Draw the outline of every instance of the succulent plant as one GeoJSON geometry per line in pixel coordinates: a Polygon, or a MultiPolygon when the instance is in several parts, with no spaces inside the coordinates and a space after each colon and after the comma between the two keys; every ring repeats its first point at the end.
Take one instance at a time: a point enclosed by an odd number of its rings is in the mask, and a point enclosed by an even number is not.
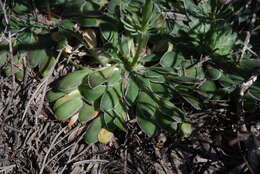
{"type": "MultiPolygon", "coordinates": [[[[231,99],[230,94],[237,93],[236,89],[252,75],[260,66],[259,61],[252,58],[250,53],[241,61],[231,52],[235,49],[244,47],[240,33],[229,23],[238,13],[235,5],[229,5],[217,0],[202,1],[196,4],[189,0],[183,0],[176,2],[161,0],[70,0],[36,1],[36,8],[43,14],[47,13],[46,21],[37,22],[31,14],[33,7],[29,2],[20,0],[6,6],[16,14],[10,17],[9,29],[16,34],[16,38],[13,42],[15,67],[13,71],[19,80],[23,78],[22,62],[24,58],[30,67],[38,70],[43,77],[48,76],[49,72],[55,61],[56,50],[63,50],[62,58],[66,58],[77,48],[84,52],[88,61],[80,60],[84,65],[72,64],[80,68],[55,82],[53,89],[47,93],[47,97],[53,108],[56,118],[62,120],[76,120],[89,123],[85,138],[86,143],[92,143],[98,141],[105,143],[111,142],[116,134],[116,130],[127,131],[126,122],[135,119],[140,128],[149,136],[154,136],[161,128],[175,133],[181,130],[181,135],[185,137],[191,135],[192,127],[185,119],[185,110],[186,106],[196,110],[204,109],[203,101],[208,101],[222,99],[231,99]],[[171,19],[165,15],[173,9],[186,15],[184,21],[171,19]],[[52,16],[51,10],[56,8],[58,14],[52,16]],[[18,15],[23,15],[28,20],[19,20],[18,15]]],[[[4,66],[5,75],[11,74],[8,58],[9,42],[0,40],[0,67],[4,66]]],[[[250,87],[245,96],[245,105],[250,106],[255,104],[260,98],[260,93],[259,81],[250,87]]],[[[3,21],[0,27],[7,25],[3,21]]]]}

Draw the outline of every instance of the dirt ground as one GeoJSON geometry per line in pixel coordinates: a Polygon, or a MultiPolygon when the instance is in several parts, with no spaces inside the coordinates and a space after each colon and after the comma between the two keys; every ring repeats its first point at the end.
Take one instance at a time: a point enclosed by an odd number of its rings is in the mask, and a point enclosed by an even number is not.
{"type": "MultiPolygon", "coordinates": [[[[247,125],[249,131],[240,133],[239,135],[235,132],[237,120],[236,115],[228,103],[221,101],[213,103],[205,103],[206,107],[204,111],[191,112],[187,114],[187,118],[193,125],[193,132],[191,136],[187,138],[180,137],[176,132],[170,133],[162,132],[156,137],[150,138],[143,134],[134,121],[128,124],[128,130],[126,134],[118,133],[117,137],[114,142],[108,145],[96,144],[85,144],[82,138],[87,125],[77,123],[71,127],[68,127],[66,122],[56,120],[47,102],[43,102],[43,95],[45,91],[38,87],[42,84],[42,80],[36,78],[34,74],[28,70],[23,81],[17,81],[12,76],[5,78],[1,77],[0,82],[0,169],[0,173],[9,174],[56,174],[60,173],[69,174],[81,174],[86,173],[97,174],[101,173],[110,174],[151,174],[155,173],[162,174],[225,174],[256,173],[259,161],[259,146],[257,138],[259,130],[255,124],[247,125]]],[[[54,73],[54,77],[50,82],[67,72],[61,68],[54,73]]],[[[248,114],[247,118],[255,123],[257,112],[248,114]]]]}

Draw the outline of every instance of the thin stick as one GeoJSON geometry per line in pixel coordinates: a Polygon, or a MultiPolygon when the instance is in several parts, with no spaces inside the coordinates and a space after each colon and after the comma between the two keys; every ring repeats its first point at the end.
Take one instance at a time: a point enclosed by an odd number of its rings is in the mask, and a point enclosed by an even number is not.
{"type": "Polygon", "coordinates": [[[127,149],[125,149],[124,156],[124,174],[127,174],[127,166],[128,154],[127,149]]]}
{"type": "Polygon", "coordinates": [[[16,165],[10,165],[8,166],[0,167],[0,173],[5,172],[9,171],[7,170],[12,170],[15,166],[16,168],[16,165]]]}
{"type": "Polygon", "coordinates": [[[46,154],[42,163],[42,166],[40,171],[39,174],[42,174],[46,165],[47,160],[48,156],[52,149],[55,145],[55,143],[59,136],[64,132],[67,127],[64,127],[55,137],[52,142],[46,154]]]}
{"type": "Polygon", "coordinates": [[[85,160],[79,161],[74,163],[73,165],[80,165],[85,164],[88,163],[86,164],[91,163],[107,163],[110,161],[106,160],[94,159],[90,160],[85,160]]]}
{"type": "Polygon", "coordinates": [[[251,35],[249,31],[246,32],[246,37],[244,43],[244,44],[241,55],[238,60],[237,63],[240,63],[243,58],[246,51],[248,47],[248,43],[249,45],[251,35]]]}

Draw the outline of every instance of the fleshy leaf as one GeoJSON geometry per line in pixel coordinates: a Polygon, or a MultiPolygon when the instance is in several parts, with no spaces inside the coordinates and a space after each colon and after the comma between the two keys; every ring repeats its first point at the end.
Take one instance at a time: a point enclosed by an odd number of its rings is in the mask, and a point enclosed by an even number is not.
{"type": "Polygon", "coordinates": [[[173,51],[168,51],[170,52],[166,52],[163,56],[160,61],[160,64],[164,67],[178,67],[181,63],[184,58],[179,52],[179,54],[173,51]]]}
{"type": "Polygon", "coordinates": [[[113,44],[114,45],[118,44],[118,32],[116,27],[114,27],[116,26],[111,24],[113,23],[104,23],[100,24],[100,27],[101,33],[104,38],[105,39],[109,42],[113,44]]]}
{"type": "Polygon", "coordinates": [[[100,97],[101,97],[104,92],[105,92],[106,88],[106,86],[101,85],[94,88],[90,88],[82,85],[79,88],[79,89],[83,97],[87,100],[91,102],[95,101],[96,100],[100,97]]]}
{"type": "Polygon", "coordinates": [[[58,119],[66,119],[73,116],[74,115],[79,111],[83,104],[83,102],[81,98],[76,98],[72,100],[70,100],[64,103],[55,109],[55,114],[58,119]]]}
{"type": "Polygon", "coordinates": [[[103,112],[105,112],[111,110],[117,106],[119,104],[120,100],[117,92],[115,88],[108,88],[103,95],[101,99],[100,108],[103,112]]]}
{"type": "Polygon", "coordinates": [[[103,84],[104,83],[112,76],[114,69],[114,67],[108,67],[104,69],[103,70],[94,72],[88,75],[84,80],[84,82],[83,82],[85,86],[89,86],[90,88],[94,88],[98,86],[103,84]]]}
{"type": "Polygon", "coordinates": [[[49,91],[47,94],[47,96],[46,96],[49,102],[53,102],[58,99],[64,96],[65,94],[66,96],[66,93],[60,92],[49,91]]]}
{"type": "Polygon", "coordinates": [[[137,100],[137,109],[138,114],[140,114],[145,118],[152,119],[155,112],[158,106],[156,102],[152,99],[153,98],[144,92],[140,92],[138,97],[137,100]]]}
{"type": "Polygon", "coordinates": [[[96,110],[95,109],[93,105],[90,105],[86,103],[84,103],[82,108],[80,109],[79,116],[79,121],[82,122],[87,122],[91,120],[97,116],[99,112],[96,110]]]}
{"type": "Polygon", "coordinates": [[[152,136],[155,135],[155,134],[157,130],[157,126],[152,122],[144,118],[137,113],[136,118],[137,116],[137,122],[139,126],[148,136],[152,136]]]}
{"type": "Polygon", "coordinates": [[[202,91],[208,92],[212,93],[216,91],[216,89],[217,89],[214,81],[208,80],[204,82],[200,88],[202,91]]]}
{"type": "Polygon", "coordinates": [[[124,122],[119,118],[115,118],[113,121],[114,125],[122,131],[126,131],[126,128],[124,122]]]}
{"type": "Polygon", "coordinates": [[[63,104],[71,100],[78,99],[76,98],[81,98],[81,96],[78,90],[73,90],[75,91],[72,91],[68,94],[62,97],[57,100],[56,101],[53,107],[54,109],[54,110],[59,107],[63,104]]]}
{"type": "Polygon", "coordinates": [[[260,101],[260,89],[259,85],[260,85],[259,83],[256,83],[256,85],[250,87],[249,90],[249,95],[254,99],[258,101],[260,101]]]}
{"type": "Polygon", "coordinates": [[[86,131],[84,138],[85,142],[89,144],[92,143],[94,143],[98,141],[98,135],[102,128],[102,120],[100,115],[99,117],[98,117],[90,123],[90,124],[87,130],[86,131]]]}
{"type": "Polygon", "coordinates": [[[208,79],[213,80],[217,80],[222,76],[222,72],[219,70],[215,68],[211,67],[207,67],[206,74],[208,79]]]}
{"type": "Polygon", "coordinates": [[[135,100],[137,97],[139,92],[139,88],[135,81],[130,78],[129,79],[128,84],[126,92],[126,96],[125,97],[128,103],[131,105],[135,102],[135,100]]]}
{"type": "Polygon", "coordinates": [[[84,69],[86,70],[81,70],[75,71],[66,75],[63,79],[58,82],[57,87],[60,91],[68,92],[77,88],[81,84],[84,77],[88,74],[92,72],[90,69],[84,69]]]}
{"type": "Polygon", "coordinates": [[[149,79],[150,82],[159,83],[165,83],[166,79],[165,79],[164,75],[161,74],[154,71],[149,71],[145,72],[144,76],[149,79]]]}

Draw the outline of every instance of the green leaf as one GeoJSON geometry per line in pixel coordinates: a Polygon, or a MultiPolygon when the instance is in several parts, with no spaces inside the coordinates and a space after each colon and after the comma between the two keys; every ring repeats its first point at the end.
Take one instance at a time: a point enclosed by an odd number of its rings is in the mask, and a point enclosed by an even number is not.
{"type": "Polygon", "coordinates": [[[222,72],[219,70],[210,66],[207,66],[206,73],[208,79],[213,80],[217,80],[222,76],[222,72]]]}
{"type": "Polygon", "coordinates": [[[100,131],[102,128],[102,119],[100,115],[99,117],[97,117],[94,121],[93,120],[90,124],[87,130],[86,131],[84,138],[84,141],[89,144],[92,143],[94,143],[98,141],[98,135],[100,131]]]}
{"type": "Polygon", "coordinates": [[[165,99],[162,99],[160,102],[160,107],[159,109],[160,113],[161,113],[169,117],[179,123],[182,122],[182,117],[183,117],[185,113],[183,111],[170,101],[165,99]]]}
{"type": "Polygon", "coordinates": [[[28,60],[31,67],[34,68],[37,66],[41,66],[41,71],[45,65],[46,66],[47,62],[48,63],[50,58],[48,54],[47,54],[45,49],[34,49],[36,50],[29,51],[28,54],[28,60]]]}
{"type": "Polygon", "coordinates": [[[173,120],[173,119],[166,115],[160,112],[156,112],[155,117],[156,121],[156,125],[157,124],[163,129],[165,129],[169,131],[175,131],[177,130],[177,126],[172,126],[178,123],[177,122],[173,120]]]}
{"type": "Polygon", "coordinates": [[[59,81],[57,85],[57,89],[64,92],[69,92],[77,88],[81,85],[82,81],[86,75],[87,75],[93,71],[89,69],[83,69],[85,70],[81,70],[75,71],[66,75],[63,79],[59,81]]]}
{"type": "Polygon", "coordinates": [[[79,88],[80,91],[83,97],[88,101],[93,102],[98,99],[98,98],[102,96],[102,95],[105,91],[106,90],[106,86],[101,85],[94,88],[90,88],[83,85],[82,84],[79,88]]]}
{"type": "Polygon", "coordinates": [[[154,71],[147,71],[146,73],[145,71],[144,77],[148,78],[150,82],[159,83],[165,83],[166,79],[165,79],[164,75],[161,74],[154,71]]]}
{"type": "Polygon", "coordinates": [[[54,104],[53,109],[55,110],[62,105],[67,102],[71,100],[77,99],[81,98],[81,96],[78,90],[75,90],[66,95],[62,97],[57,100],[56,101],[54,104]]]}
{"type": "Polygon", "coordinates": [[[245,79],[241,76],[233,74],[223,74],[218,81],[219,81],[219,82],[222,86],[226,88],[230,88],[231,92],[232,91],[237,87],[235,86],[243,82],[245,79]]]}
{"type": "Polygon", "coordinates": [[[124,123],[121,119],[117,117],[117,119],[116,117],[113,121],[114,125],[122,131],[126,132],[126,127],[124,123]]]}
{"type": "Polygon", "coordinates": [[[19,80],[22,81],[24,78],[24,70],[20,70],[19,72],[19,70],[15,73],[15,77],[19,80]]]}
{"type": "Polygon", "coordinates": [[[102,21],[102,20],[95,18],[85,17],[81,17],[77,19],[78,23],[83,27],[89,28],[90,27],[99,27],[102,21]]]}
{"type": "Polygon", "coordinates": [[[192,107],[198,110],[201,110],[201,103],[197,97],[196,99],[196,97],[191,95],[188,93],[181,93],[182,96],[185,101],[189,103],[192,107]]]}
{"type": "Polygon", "coordinates": [[[49,62],[47,62],[47,64],[43,67],[39,67],[40,70],[43,77],[49,76],[48,75],[51,69],[55,62],[55,58],[54,57],[50,57],[49,62]]]}
{"type": "Polygon", "coordinates": [[[200,13],[202,12],[201,11],[197,5],[196,4],[195,5],[193,1],[189,0],[181,0],[184,4],[184,5],[186,12],[187,16],[193,21],[198,17],[201,17],[201,14],[202,16],[204,15],[200,13]]]}
{"type": "Polygon", "coordinates": [[[124,107],[120,102],[113,110],[106,111],[104,114],[104,120],[106,124],[106,127],[110,129],[114,129],[118,128],[123,131],[126,131],[125,121],[127,120],[127,113],[124,107]]]}
{"type": "Polygon", "coordinates": [[[155,112],[158,107],[158,104],[153,99],[153,98],[146,93],[144,92],[139,92],[139,95],[136,102],[137,102],[137,109],[139,114],[143,115],[143,117],[150,119],[152,119],[155,112]]]}
{"type": "Polygon", "coordinates": [[[107,1],[109,0],[90,0],[94,3],[97,4],[102,7],[109,2],[107,1]]]}
{"type": "Polygon", "coordinates": [[[25,3],[17,1],[15,4],[15,5],[13,9],[16,13],[21,14],[28,12],[32,7],[31,4],[30,4],[25,1],[23,2],[25,3]]]}
{"type": "Polygon", "coordinates": [[[65,20],[61,20],[59,27],[63,29],[64,30],[74,31],[74,27],[75,25],[72,21],[68,19],[63,19],[65,20]]]}
{"type": "Polygon", "coordinates": [[[101,26],[100,27],[101,33],[104,39],[111,43],[115,46],[119,45],[118,44],[118,33],[117,29],[115,25],[111,23],[103,23],[99,25],[101,26]]]}
{"type": "Polygon", "coordinates": [[[113,74],[112,75],[108,80],[107,82],[108,86],[114,86],[118,84],[120,82],[121,78],[121,71],[119,70],[114,70],[113,74]]]}
{"type": "Polygon", "coordinates": [[[49,102],[53,102],[62,97],[66,95],[66,93],[60,92],[49,91],[47,94],[47,96],[46,96],[49,102]]]}
{"type": "Polygon", "coordinates": [[[205,78],[205,74],[204,72],[201,64],[196,62],[197,63],[194,63],[190,60],[186,60],[184,63],[183,67],[182,67],[180,72],[181,74],[181,76],[186,76],[184,77],[192,78],[198,80],[203,80],[205,78]]]}
{"type": "Polygon", "coordinates": [[[210,44],[209,46],[210,46],[212,50],[215,50],[214,53],[220,55],[227,55],[232,49],[232,48],[236,41],[237,37],[238,36],[234,33],[232,33],[232,30],[227,28],[223,31],[224,30],[218,31],[213,33],[210,44]]]}
{"type": "Polygon", "coordinates": [[[157,126],[152,122],[144,118],[140,115],[137,112],[136,119],[137,117],[137,122],[139,126],[142,130],[143,132],[149,136],[151,136],[155,135],[155,134],[157,130],[157,126]]]}
{"type": "Polygon", "coordinates": [[[90,74],[85,78],[83,83],[85,87],[86,86],[89,86],[90,88],[94,88],[100,85],[101,85],[107,81],[112,75],[114,71],[114,66],[110,67],[108,67],[100,71],[97,71],[90,74]]]}
{"type": "Polygon", "coordinates": [[[92,2],[86,1],[85,1],[81,4],[80,8],[80,12],[83,14],[87,14],[92,12],[96,10],[97,6],[95,6],[92,2]]]}
{"type": "Polygon", "coordinates": [[[146,0],[145,4],[143,8],[142,15],[142,26],[143,26],[147,25],[152,15],[154,6],[152,0],[146,0]]]}
{"type": "Polygon", "coordinates": [[[167,74],[174,71],[175,70],[171,67],[152,67],[148,69],[150,69],[150,70],[158,72],[158,73],[167,74]]]}
{"type": "Polygon", "coordinates": [[[140,61],[140,63],[144,64],[148,62],[152,62],[158,60],[159,60],[160,56],[159,58],[159,55],[155,54],[151,54],[144,56],[140,61]]]}
{"type": "Polygon", "coordinates": [[[104,117],[103,115],[104,127],[105,127],[112,130],[113,129],[115,129],[115,124],[114,126],[113,120],[116,118],[113,112],[111,111],[107,112],[105,112],[103,113],[104,117]]]}
{"type": "Polygon", "coordinates": [[[200,88],[201,91],[206,92],[208,96],[206,97],[210,98],[214,96],[212,95],[215,95],[217,90],[217,88],[214,81],[208,80],[204,82],[200,88]]]}
{"type": "Polygon", "coordinates": [[[184,58],[182,54],[179,53],[179,54],[173,51],[168,51],[170,52],[166,52],[162,57],[160,61],[160,64],[164,67],[176,67],[180,66],[180,65],[184,58]]]}
{"type": "Polygon", "coordinates": [[[55,0],[48,2],[52,5],[61,5],[67,2],[67,0],[55,0]]]}
{"type": "Polygon", "coordinates": [[[132,38],[128,36],[125,36],[123,35],[120,40],[119,46],[120,52],[123,55],[121,56],[127,57],[129,57],[133,56],[131,54],[135,48],[134,46],[134,42],[132,38]]]}
{"type": "Polygon", "coordinates": [[[153,83],[149,83],[151,84],[151,88],[154,93],[155,94],[159,96],[165,98],[169,98],[173,96],[170,94],[170,90],[168,88],[165,84],[153,83]]]}
{"type": "Polygon", "coordinates": [[[134,79],[136,83],[141,90],[146,90],[150,91],[151,89],[150,81],[146,78],[140,75],[135,75],[137,76],[133,76],[133,81],[134,79]]]}
{"type": "Polygon", "coordinates": [[[167,77],[167,80],[173,83],[174,84],[182,84],[191,85],[191,86],[195,84],[199,84],[200,82],[199,80],[189,77],[184,76],[170,75],[167,77]]]}
{"type": "Polygon", "coordinates": [[[96,110],[95,109],[93,105],[88,104],[84,102],[83,106],[80,110],[79,115],[79,121],[82,122],[87,122],[91,120],[97,116],[99,112],[96,110]]]}
{"type": "Polygon", "coordinates": [[[67,45],[68,47],[68,40],[66,39],[61,39],[63,40],[59,40],[57,43],[56,49],[58,49],[58,50],[66,48],[67,45]]]}
{"type": "Polygon", "coordinates": [[[135,81],[130,78],[129,79],[127,87],[126,94],[125,98],[130,105],[132,105],[135,101],[137,97],[139,92],[139,88],[135,81]]]}
{"type": "Polygon", "coordinates": [[[257,69],[259,69],[260,67],[260,60],[256,59],[245,59],[244,61],[244,59],[240,62],[239,69],[241,70],[245,72],[246,72],[251,75],[251,73],[257,69]]]}
{"type": "Polygon", "coordinates": [[[72,100],[70,100],[64,103],[55,109],[55,114],[58,119],[66,119],[73,116],[74,115],[78,112],[83,105],[83,102],[81,98],[76,98],[72,100]]]}
{"type": "Polygon", "coordinates": [[[117,7],[116,9],[116,7],[121,5],[121,0],[110,0],[110,1],[107,6],[107,7],[109,14],[113,15],[116,14],[117,7]]]}
{"type": "Polygon", "coordinates": [[[260,101],[260,86],[259,88],[260,84],[258,83],[256,83],[256,84],[250,87],[249,90],[249,95],[254,99],[258,101],[260,101]]]}
{"type": "Polygon", "coordinates": [[[214,93],[217,89],[217,88],[214,81],[210,80],[208,80],[204,82],[200,88],[200,90],[205,91],[203,92],[214,93]]]}
{"type": "Polygon", "coordinates": [[[118,118],[120,118],[120,120],[125,121],[127,120],[127,112],[125,108],[122,104],[123,103],[119,103],[115,108],[113,111],[118,118]]]}
{"type": "Polygon", "coordinates": [[[25,49],[29,47],[30,46],[32,45],[30,44],[36,44],[37,40],[37,38],[32,32],[24,31],[26,32],[21,32],[18,36],[17,40],[18,40],[19,47],[22,49],[25,49]]]}
{"type": "Polygon", "coordinates": [[[103,95],[101,99],[100,105],[100,109],[104,112],[111,110],[116,107],[119,103],[120,102],[120,98],[118,97],[120,97],[116,90],[117,89],[110,87],[112,88],[108,88],[103,95]]]}
{"type": "Polygon", "coordinates": [[[64,4],[62,16],[64,16],[68,18],[69,17],[81,16],[83,14],[88,14],[90,12],[94,12],[92,11],[96,9],[95,8],[91,2],[82,0],[75,0],[71,1],[71,0],[69,1],[64,4]]]}

